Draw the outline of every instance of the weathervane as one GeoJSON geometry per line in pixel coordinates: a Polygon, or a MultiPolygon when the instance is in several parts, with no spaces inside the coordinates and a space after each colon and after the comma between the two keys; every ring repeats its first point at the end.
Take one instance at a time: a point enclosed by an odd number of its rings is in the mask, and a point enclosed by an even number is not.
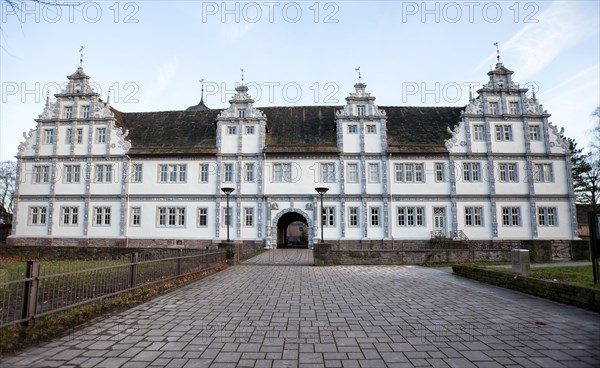
{"type": "Polygon", "coordinates": [[[203,101],[203,93],[204,89],[203,87],[204,79],[200,79],[199,81],[201,84],[201,101],[203,101]]]}
{"type": "Polygon", "coordinates": [[[80,67],[82,67],[83,59],[83,54],[84,46],[81,46],[79,51],[80,53],[80,67]]]}
{"type": "Polygon", "coordinates": [[[244,85],[244,70],[243,68],[239,69],[241,70],[241,84],[244,85]]]}
{"type": "Polygon", "coordinates": [[[499,46],[498,42],[496,42],[495,41],[494,46],[496,46],[497,56],[497,60],[499,64],[500,61],[499,46]]]}
{"type": "Polygon", "coordinates": [[[355,71],[358,71],[358,75],[359,83],[361,83],[361,77],[360,66],[356,68],[355,67],[355,71]]]}

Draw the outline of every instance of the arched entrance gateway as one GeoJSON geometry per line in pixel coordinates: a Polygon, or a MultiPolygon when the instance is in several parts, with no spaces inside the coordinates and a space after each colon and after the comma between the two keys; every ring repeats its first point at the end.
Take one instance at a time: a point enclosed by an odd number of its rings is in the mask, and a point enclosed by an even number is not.
{"type": "Polygon", "coordinates": [[[306,213],[298,209],[287,209],[277,214],[273,220],[273,227],[277,229],[277,236],[276,243],[278,248],[285,247],[312,248],[313,228],[312,221],[306,213]]]}

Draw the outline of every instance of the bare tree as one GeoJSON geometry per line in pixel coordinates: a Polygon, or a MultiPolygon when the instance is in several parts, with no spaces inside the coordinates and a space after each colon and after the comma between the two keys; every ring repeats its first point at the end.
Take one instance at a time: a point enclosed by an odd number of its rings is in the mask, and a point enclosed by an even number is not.
{"type": "Polygon", "coordinates": [[[12,161],[5,161],[0,164],[0,224],[9,224],[12,222],[13,206],[14,197],[16,186],[16,163],[12,161]]]}

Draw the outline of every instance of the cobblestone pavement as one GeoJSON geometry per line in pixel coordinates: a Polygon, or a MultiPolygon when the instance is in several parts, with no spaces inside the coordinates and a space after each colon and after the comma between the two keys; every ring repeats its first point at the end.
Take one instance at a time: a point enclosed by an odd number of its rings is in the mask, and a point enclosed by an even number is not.
{"type": "Polygon", "coordinates": [[[245,265],[313,265],[314,262],[312,250],[297,248],[280,248],[273,250],[267,251],[242,263],[245,265]]]}
{"type": "Polygon", "coordinates": [[[112,367],[376,367],[600,367],[600,314],[594,313],[466,279],[439,270],[410,266],[346,266],[326,267],[242,264],[225,270],[121,313],[99,319],[85,328],[0,361],[0,367],[112,367]]]}

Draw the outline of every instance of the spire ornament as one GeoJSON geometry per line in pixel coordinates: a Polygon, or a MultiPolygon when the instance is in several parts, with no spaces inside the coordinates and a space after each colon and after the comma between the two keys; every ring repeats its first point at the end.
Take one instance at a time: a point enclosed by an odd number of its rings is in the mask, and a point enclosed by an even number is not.
{"type": "Polygon", "coordinates": [[[495,41],[494,46],[496,46],[497,56],[497,62],[500,63],[500,57],[499,48],[499,44],[500,43],[496,42],[495,41]]]}
{"type": "Polygon", "coordinates": [[[81,46],[79,50],[80,56],[80,67],[82,67],[83,59],[83,54],[84,46],[81,46]]]}
{"type": "Polygon", "coordinates": [[[361,83],[361,77],[360,66],[356,68],[355,67],[355,71],[358,71],[358,83],[361,83]]]}

